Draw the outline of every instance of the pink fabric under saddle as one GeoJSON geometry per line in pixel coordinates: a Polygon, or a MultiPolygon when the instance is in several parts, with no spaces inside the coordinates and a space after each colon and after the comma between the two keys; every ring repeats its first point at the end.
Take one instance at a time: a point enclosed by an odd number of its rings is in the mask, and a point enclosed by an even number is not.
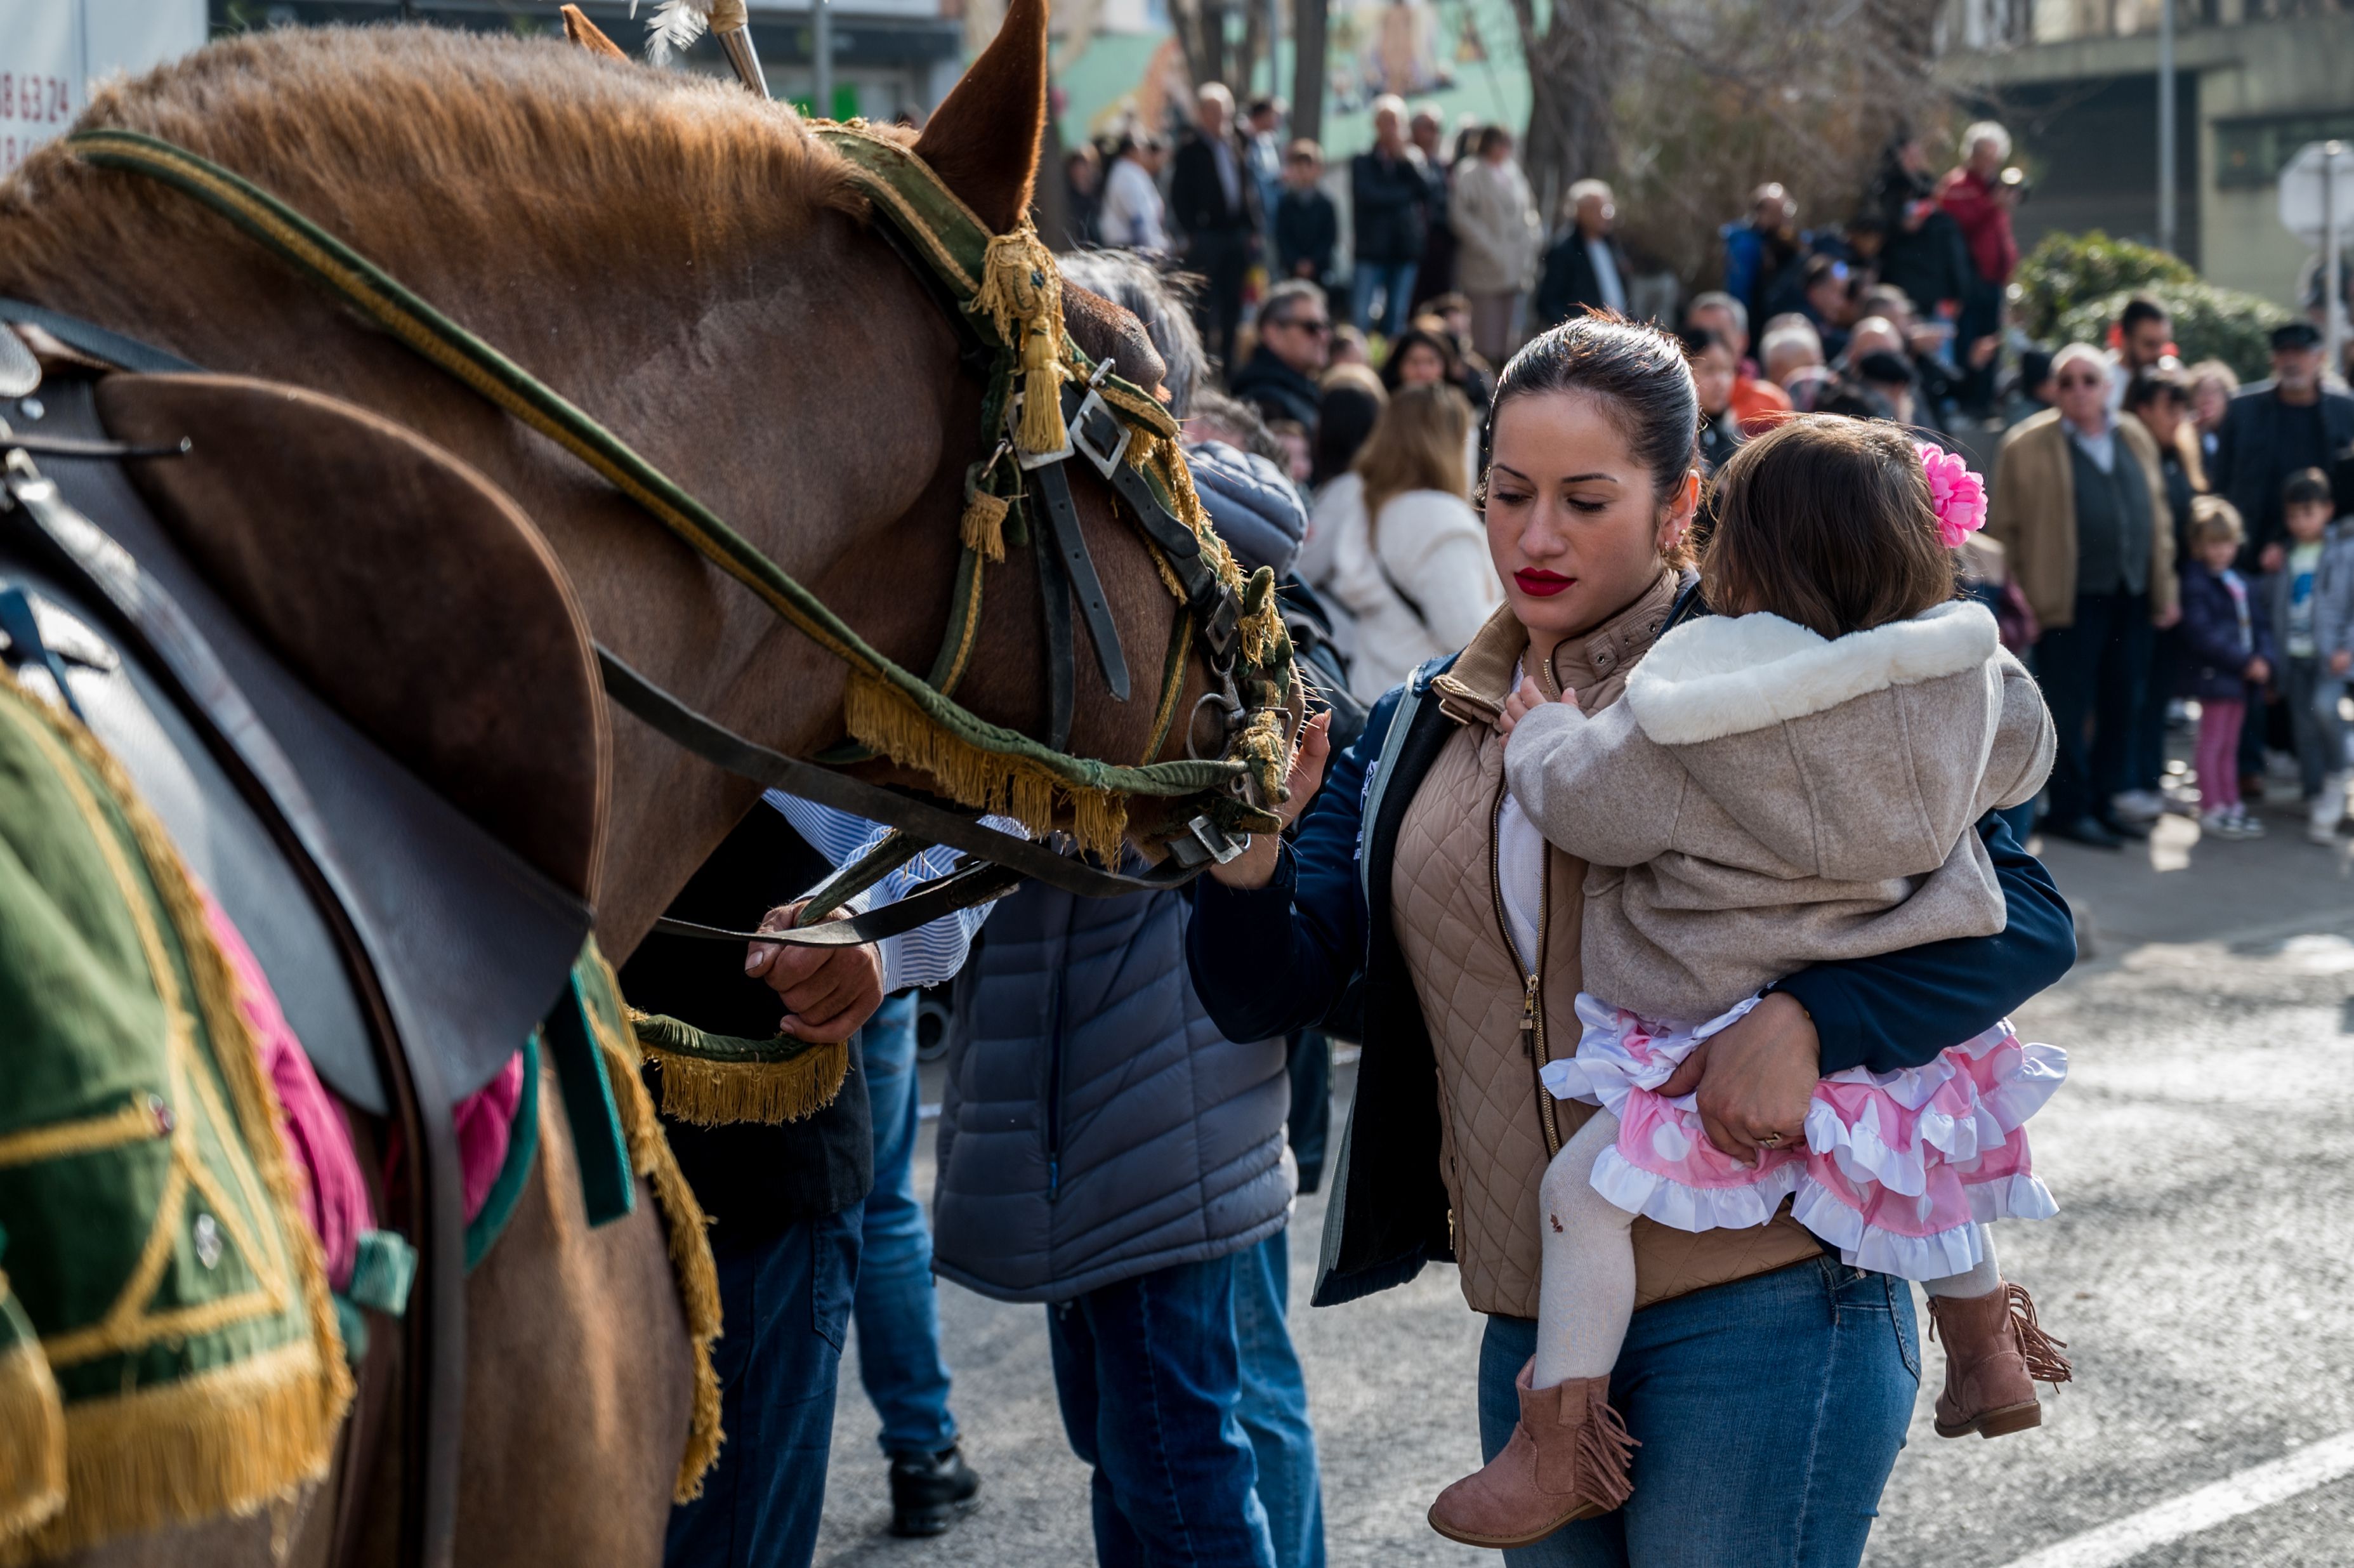
{"type": "MultiPolygon", "coordinates": [[[[231,920],[207,891],[204,895],[209,925],[237,980],[240,1004],[253,1032],[283,1113],[281,1130],[294,1164],[306,1179],[305,1209],[323,1249],[330,1285],[340,1291],[350,1285],[361,1234],[375,1228],[372,1203],[343,1110],[323,1086],[289,1024],[259,963],[231,920]]],[[[481,1210],[505,1160],[523,1086],[524,1055],[520,1049],[491,1083],[453,1107],[466,1216],[470,1224],[481,1210]]]]}

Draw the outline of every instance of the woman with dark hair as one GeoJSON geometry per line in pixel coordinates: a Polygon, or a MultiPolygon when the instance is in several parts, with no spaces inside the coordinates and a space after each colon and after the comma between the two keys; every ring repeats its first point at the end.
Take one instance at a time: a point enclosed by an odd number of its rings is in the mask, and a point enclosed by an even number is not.
{"type": "Polygon", "coordinates": [[[1443,384],[1461,389],[1464,371],[1454,342],[1445,334],[1416,325],[1394,336],[1381,372],[1384,386],[1393,394],[1406,387],[1443,384]]]}
{"type": "MultiPolygon", "coordinates": [[[[1460,652],[1429,660],[1376,704],[1357,743],[1332,760],[1319,721],[1308,726],[1284,809],[1297,837],[1265,836],[1200,885],[1188,938],[1193,978],[1219,1028],[1231,1038],[1264,1038],[1333,1018],[1364,1041],[1357,1092],[1337,1169],[1314,1302],[1330,1306],[1408,1281],[1431,1260],[1455,1260],[1467,1302],[1488,1318],[1477,1376],[1483,1458],[1500,1453],[1525,1412],[1519,1379],[1535,1347],[1542,1174],[1575,1126],[1538,1074],[1575,1047],[1585,870],[1509,809],[1497,722],[1524,672],[1552,698],[1569,686],[1590,713],[1617,701],[1631,668],[1677,619],[1698,613],[1686,543],[1699,499],[1696,389],[1680,342],[1649,326],[1589,315],[1543,334],[1502,373],[1489,422],[1482,525],[1506,601],[1460,652]]],[[[1637,1308],[1610,1388],[1636,1448],[1629,1504],[1506,1554],[1508,1564],[1657,1564],[1760,1558],[1812,1568],[1854,1568],[1914,1406],[1920,1361],[1911,1294],[1898,1280],[1841,1264],[1783,1212],[1764,1226],[1694,1236],[1635,1224],[1637,1308]],[[1751,1417],[1775,1416],[1768,1442],[1751,1417]]],[[[1946,1042],[1971,1037],[2065,972],[2075,954],[2068,910],[2043,870],[1992,817],[1976,824],[2006,902],[2002,934],[1798,969],[1694,1055],[1661,1092],[1694,1095],[1711,1144],[1738,1158],[1801,1138],[1819,1076],[1846,1068],[1920,1066],[1946,1042]]]]}

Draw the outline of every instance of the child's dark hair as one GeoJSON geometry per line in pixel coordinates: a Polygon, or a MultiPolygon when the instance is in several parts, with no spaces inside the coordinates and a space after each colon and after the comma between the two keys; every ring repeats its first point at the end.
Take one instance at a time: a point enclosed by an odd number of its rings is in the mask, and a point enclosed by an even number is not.
{"type": "Polygon", "coordinates": [[[1744,444],[1719,470],[1710,497],[1711,524],[1700,563],[1705,599],[1720,614],[1771,612],[1831,639],[1917,615],[1956,596],[1955,555],[1943,544],[1920,454],[1910,437],[1893,424],[1815,414],[1797,416],[1744,444]]]}
{"type": "Polygon", "coordinates": [[[2327,473],[2317,467],[2309,467],[2291,474],[2285,483],[2283,493],[2284,509],[2305,505],[2317,504],[2334,507],[2333,492],[2327,473]]]}

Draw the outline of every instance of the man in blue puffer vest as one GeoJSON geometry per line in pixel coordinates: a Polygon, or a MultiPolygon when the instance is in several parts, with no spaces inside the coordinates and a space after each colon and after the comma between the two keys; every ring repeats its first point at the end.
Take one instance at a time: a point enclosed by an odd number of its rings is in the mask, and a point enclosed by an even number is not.
{"type": "MultiPolygon", "coordinates": [[[[1288,1336],[1287,1222],[1295,1181],[1284,1149],[1290,1095],[1285,1040],[1231,1043],[1210,1023],[1185,972],[1183,895],[1174,892],[1097,901],[1030,885],[997,905],[975,955],[960,979],[938,1145],[934,1266],[938,1276],[998,1299],[1047,1303],[1056,1388],[1070,1444],[1090,1466],[1097,1558],[1104,1565],[1177,1562],[1252,1568],[1322,1568],[1320,1487],[1300,1370],[1288,1336]]],[[[1213,442],[1189,450],[1198,491],[1246,572],[1265,563],[1284,576],[1300,546],[1306,520],[1296,493],[1267,460],[1213,442]]],[[[1170,313],[1140,311],[1158,341],[1170,313]]]]}

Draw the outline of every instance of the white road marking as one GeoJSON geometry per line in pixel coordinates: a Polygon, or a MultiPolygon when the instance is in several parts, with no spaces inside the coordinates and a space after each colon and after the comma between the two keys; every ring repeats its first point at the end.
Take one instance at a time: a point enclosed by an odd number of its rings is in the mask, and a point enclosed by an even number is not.
{"type": "Polygon", "coordinates": [[[2258,1510],[2354,1473],[2354,1431],[2307,1445],[2280,1459],[2247,1469],[2222,1480],[2015,1560],[2005,1568],[2115,1568],[2149,1550],[2258,1510]]]}

